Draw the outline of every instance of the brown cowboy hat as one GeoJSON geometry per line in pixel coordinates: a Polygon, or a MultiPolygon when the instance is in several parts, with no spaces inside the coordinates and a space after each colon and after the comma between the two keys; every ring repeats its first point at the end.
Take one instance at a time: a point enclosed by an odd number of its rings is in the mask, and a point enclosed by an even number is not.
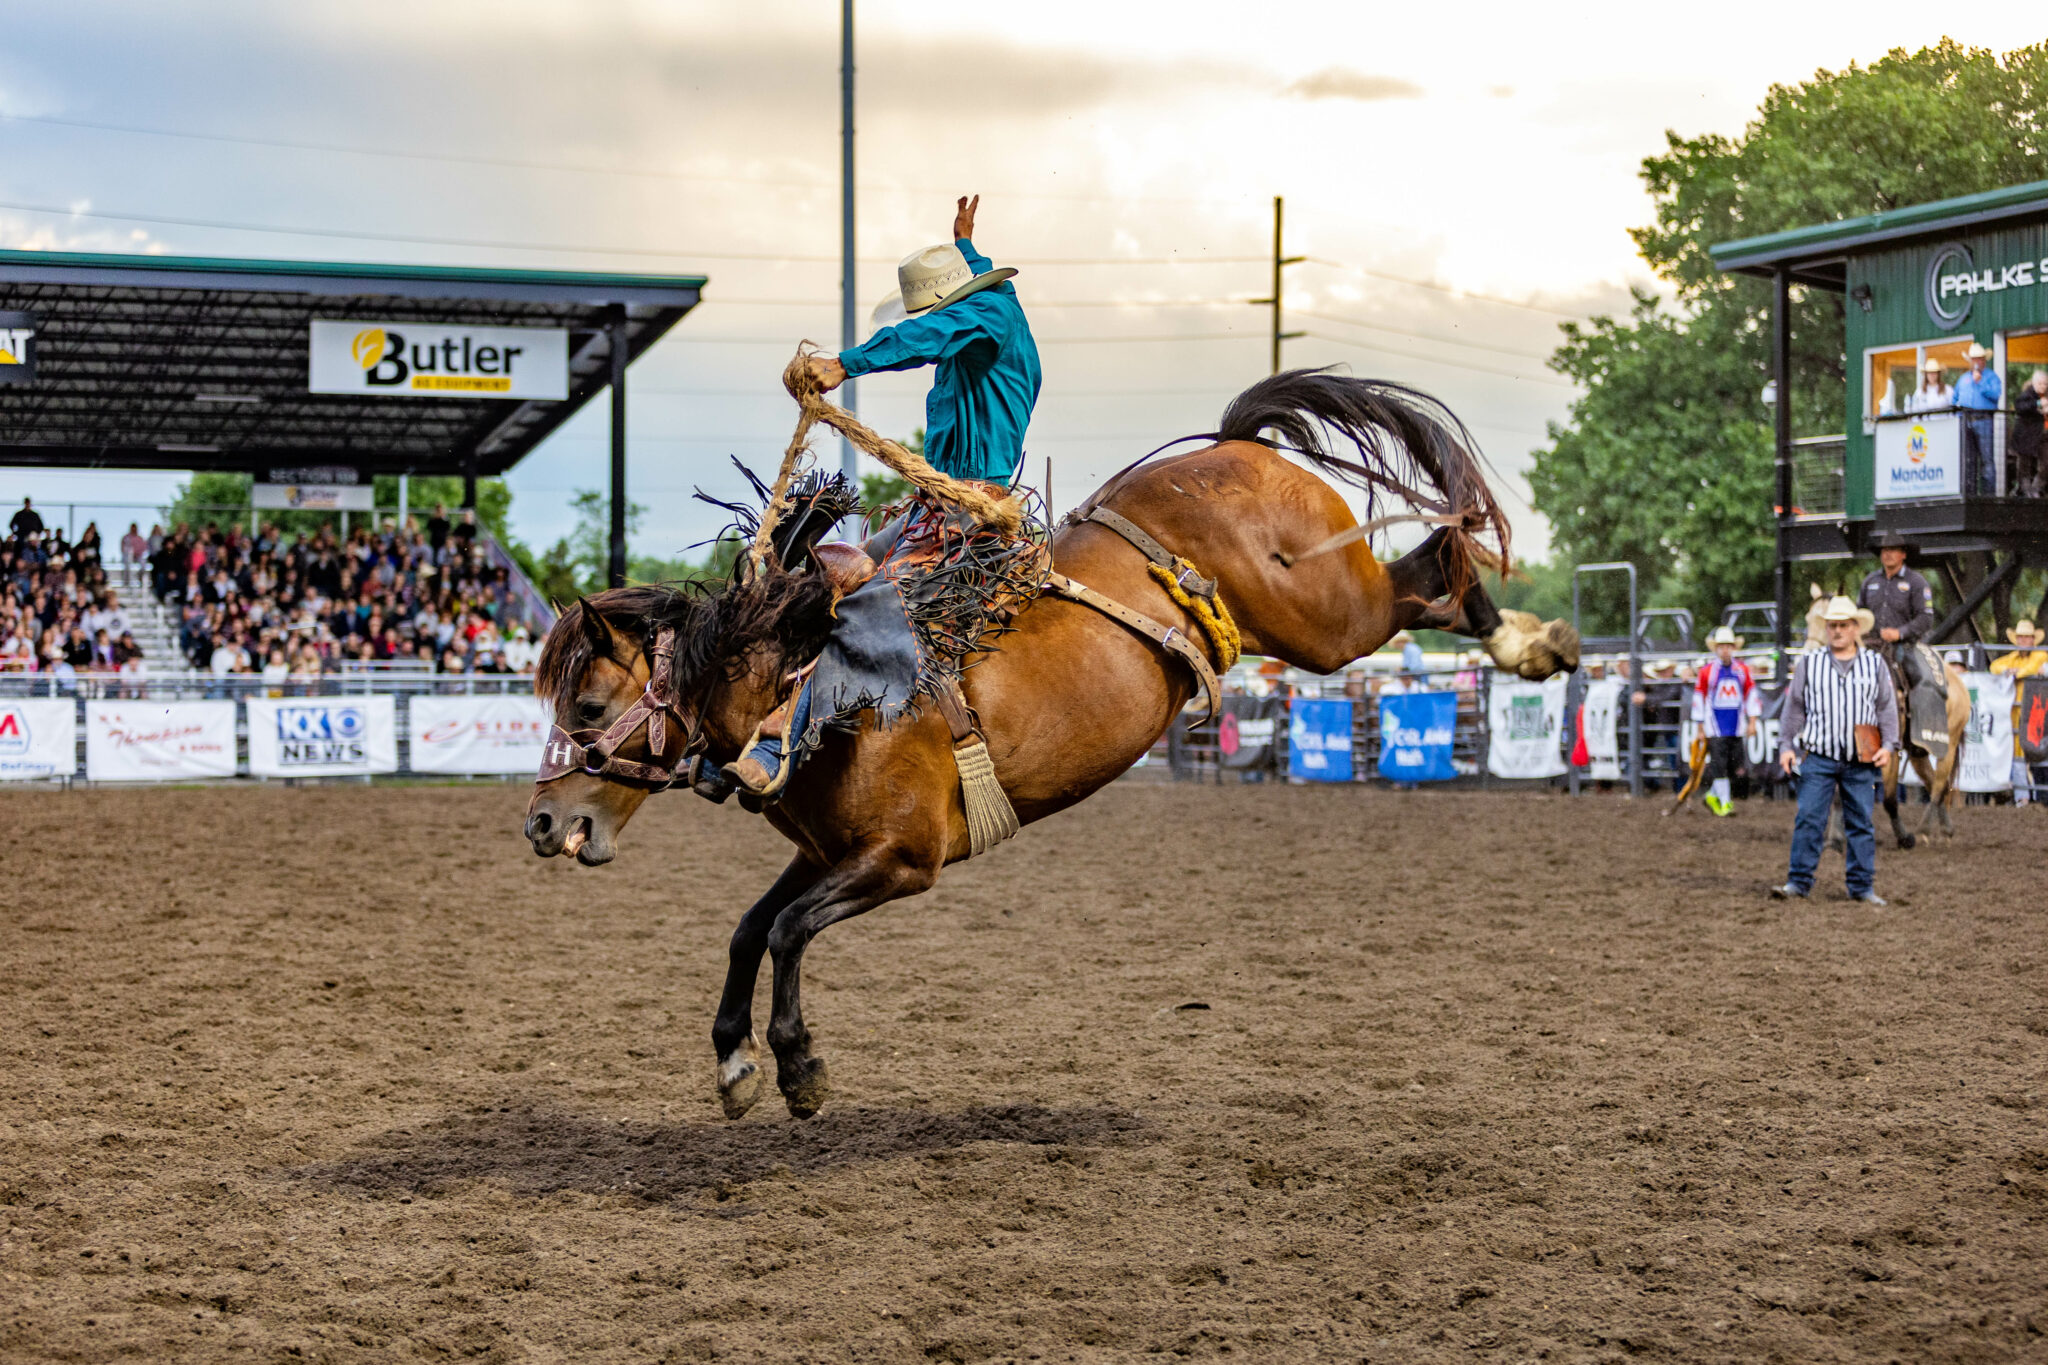
{"type": "Polygon", "coordinates": [[[1886,530],[1875,535],[1870,543],[1874,549],[1897,548],[1911,551],[1914,547],[1911,541],[1898,530],[1886,530]]]}

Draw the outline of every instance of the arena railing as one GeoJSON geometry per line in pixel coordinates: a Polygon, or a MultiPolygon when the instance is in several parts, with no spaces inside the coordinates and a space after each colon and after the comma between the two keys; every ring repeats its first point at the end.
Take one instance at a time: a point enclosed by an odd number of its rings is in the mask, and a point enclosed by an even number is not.
{"type": "Polygon", "coordinates": [[[440,674],[398,667],[361,667],[355,669],[312,679],[270,681],[251,675],[218,676],[191,670],[141,675],[103,672],[81,673],[69,681],[50,673],[0,673],[0,699],[74,698],[77,706],[77,777],[64,782],[85,781],[88,707],[94,701],[113,700],[151,702],[270,699],[339,700],[386,694],[394,698],[397,771],[368,777],[253,778],[249,773],[247,707],[236,705],[237,775],[232,781],[363,781],[416,777],[436,781],[531,781],[530,775],[475,775],[415,773],[410,763],[411,701],[417,697],[532,697],[532,674],[440,674]]]}

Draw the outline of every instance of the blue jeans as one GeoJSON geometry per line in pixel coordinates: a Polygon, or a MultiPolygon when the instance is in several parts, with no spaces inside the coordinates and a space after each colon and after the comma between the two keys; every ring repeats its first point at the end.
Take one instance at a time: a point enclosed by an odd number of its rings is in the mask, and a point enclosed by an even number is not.
{"type": "Polygon", "coordinates": [[[1990,497],[1996,495],[1997,471],[1994,464],[1994,419],[1989,415],[1981,416],[1972,414],[1964,419],[1964,492],[1968,495],[1990,497]]]}
{"type": "Polygon", "coordinates": [[[1830,811],[1838,791],[1841,797],[1846,849],[1846,885],[1850,896],[1859,896],[1873,891],[1875,840],[1873,805],[1879,774],[1875,765],[1849,762],[1809,753],[1802,759],[1797,776],[1797,806],[1787,880],[1792,889],[1810,892],[1823,844],[1830,811]]]}

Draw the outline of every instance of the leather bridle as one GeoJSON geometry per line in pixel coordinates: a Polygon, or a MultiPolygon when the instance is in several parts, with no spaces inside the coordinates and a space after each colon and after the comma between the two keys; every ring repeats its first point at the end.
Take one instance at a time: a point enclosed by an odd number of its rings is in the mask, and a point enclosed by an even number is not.
{"type": "Polygon", "coordinates": [[[652,672],[642,694],[605,730],[583,729],[572,732],[552,723],[535,783],[544,784],[578,773],[661,791],[681,781],[692,782],[707,742],[699,716],[686,715],[671,694],[676,637],[675,628],[663,626],[647,650],[652,672]],[[622,758],[617,752],[643,725],[647,729],[650,763],[622,758]],[[671,726],[681,741],[669,758],[671,726]]]}

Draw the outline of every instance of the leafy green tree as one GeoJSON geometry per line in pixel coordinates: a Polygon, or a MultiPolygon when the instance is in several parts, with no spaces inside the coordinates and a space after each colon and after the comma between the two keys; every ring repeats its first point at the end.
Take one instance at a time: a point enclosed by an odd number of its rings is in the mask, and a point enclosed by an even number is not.
{"type": "MultiPolygon", "coordinates": [[[[1556,564],[1625,558],[1639,566],[1646,603],[1690,606],[1702,623],[1715,619],[1722,604],[1771,596],[1773,452],[1770,411],[1760,401],[1769,363],[1768,284],[1718,273],[1706,252],[1712,244],[2048,177],[2048,43],[2000,55],[1947,42],[1916,52],[1895,50],[1871,66],[1819,72],[1804,84],[1773,87],[1740,138],[1667,134],[1666,150],[1644,160],[1642,174],[1655,206],[1654,222],[1631,232],[1646,261],[1672,289],[1669,304],[1639,293],[1628,316],[1570,325],[1551,365],[1587,389],[1536,460],[1530,479],[1536,506],[1551,520],[1556,564]]],[[[1839,432],[1845,408],[1841,297],[1833,292],[1794,288],[1791,411],[1795,436],[1839,432]]],[[[1619,582],[1588,587],[1589,598],[1618,621],[1619,582]]]]}

